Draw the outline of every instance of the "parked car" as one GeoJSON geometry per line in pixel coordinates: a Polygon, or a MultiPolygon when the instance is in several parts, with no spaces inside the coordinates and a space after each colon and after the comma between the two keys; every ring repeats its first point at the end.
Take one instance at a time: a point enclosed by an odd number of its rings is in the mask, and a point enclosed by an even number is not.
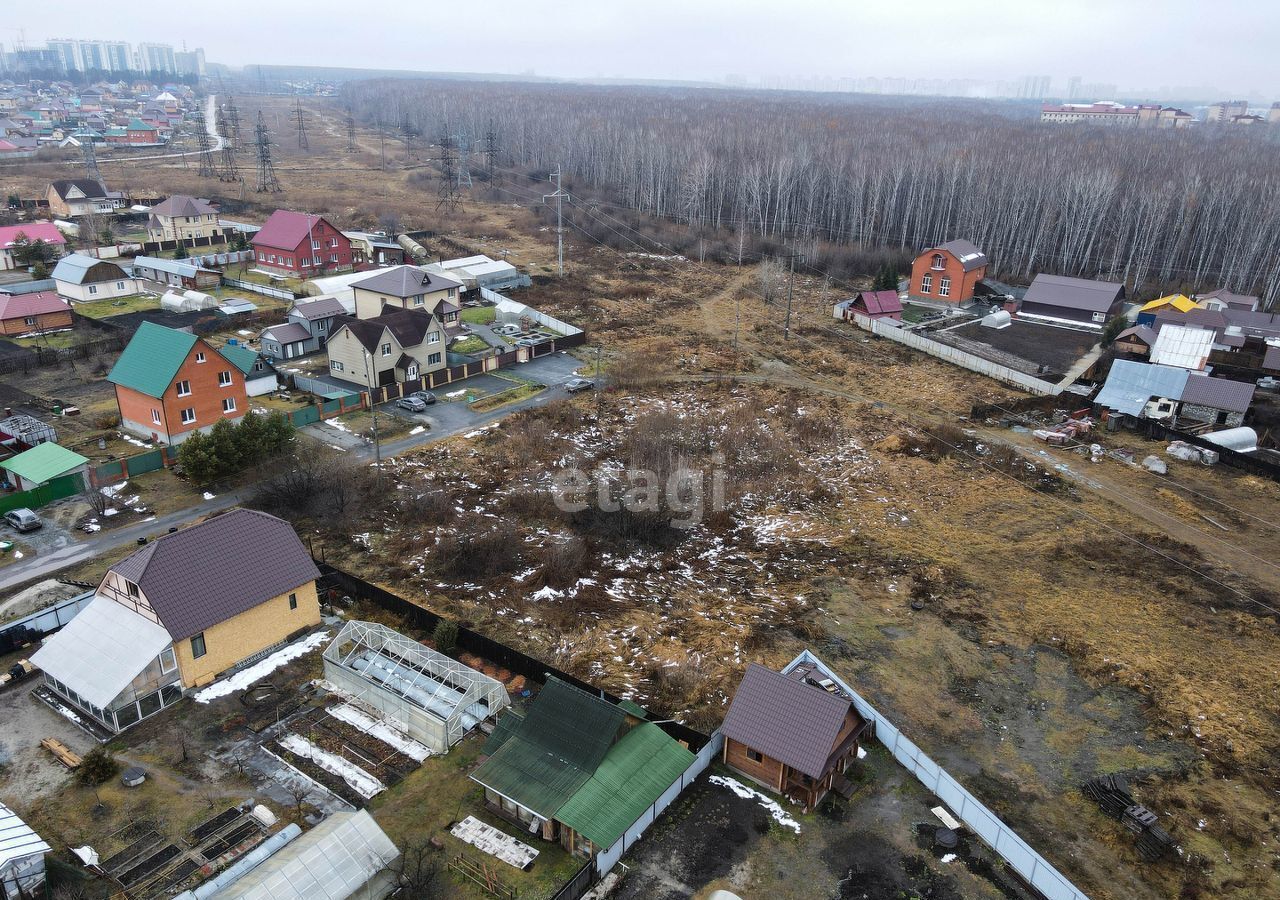
{"type": "Polygon", "coordinates": [[[33,531],[42,527],[42,521],[29,508],[19,508],[4,514],[5,521],[17,531],[23,533],[33,531]]]}
{"type": "Polygon", "coordinates": [[[421,399],[415,396],[411,395],[396,400],[396,406],[416,413],[420,413],[426,411],[426,403],[421,399]]]}
{"type": "Polygon", "coordinates": [[[595,381],[583,378],[574,378],[565,383],[566,391],[571,394],[586,391],[595,388],[595,381]]]}
{"type": "Polygon", "coordinates": [[[1258,379],[1256,383],[1258,388],[1264,390],[1275,390],[1280,389],[1280,379],[1270,376],[1265,376],[1258,379]]]}
{"type": "Polygon", "coordinates": [[[415,391],[408,395],[410,397],[417,398],[427,405],[434,404],[437,400],[436,395],[430,391],[423,390],[419,391],[415,391]]]}

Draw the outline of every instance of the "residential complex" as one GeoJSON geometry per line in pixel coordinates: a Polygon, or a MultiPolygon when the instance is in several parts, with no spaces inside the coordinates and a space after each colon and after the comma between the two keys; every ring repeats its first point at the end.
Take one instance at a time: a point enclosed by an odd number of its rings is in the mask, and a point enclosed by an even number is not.
{"type": "Polygon", "coordinates": [[[6,64],[0,68],[14,72],[52,70],[68,74],[79,72],[140,74],[154,76],[203,76],[205,72],[205,56],[202,48],[177,50],[170,44],[140,42],[135,48],[126,41],[53,38],[47,41],[44,48],[23,46],[8,53],[0,53],[6,64]]]}

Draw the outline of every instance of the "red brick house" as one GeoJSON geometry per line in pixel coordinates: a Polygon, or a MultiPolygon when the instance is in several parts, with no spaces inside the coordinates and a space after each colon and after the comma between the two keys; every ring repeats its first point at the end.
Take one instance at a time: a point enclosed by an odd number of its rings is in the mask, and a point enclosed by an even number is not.
{"type": "Polygon", "coordinates": [[[18,295],[0,294],[0,335],[20,335],[72,327],[72,314],[70,305],[52,290],[18,295]]]}
{"type": "Polygon", "coordinates": [[[958,305],[966,304],[972,301],[977,283],[985,276],[989,261],[987,256],[969,241],[958,239],[923,250],[913,262],[908,294],[910,300],[940,302],[958,305]]]}
{"type": "Polygon", "coordinates": [[[749,666],[736,691],[721,729],[724,736],[723,764],[746,777],[802,805],[806,813],[816,807],[831,789],[848,797],[852,790],[843,774],[857,756],[859,741],[869,726],[846,695],[824,670],[811,663],[802,663],[781,674],[754,663],[749,666]]]}
{"type": "Polygon", "coordinates": [[[312,277],[327,273],[350,270],[352,266],[351,240],[321,216],[277,209],[250,241],[257,268],[275,273],[300,277],[312,277]]]}
{"type": "Polygon", "coordinates": [[[248,411],[248,401],[244,373],[210,344],[195,335],[143,321],[107,377],[114,385],[123,428],[146,439],[177,445],[194,431],[207,431],[219,420],[237,420],[248,411]]]}

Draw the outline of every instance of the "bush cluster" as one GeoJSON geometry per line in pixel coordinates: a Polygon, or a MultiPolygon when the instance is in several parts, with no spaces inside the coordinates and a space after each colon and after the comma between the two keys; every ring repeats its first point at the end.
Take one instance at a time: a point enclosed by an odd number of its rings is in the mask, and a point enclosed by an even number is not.
{"type": "Polygon", "coordinates": [[[239,471],[285,449],[294,440],[294,429],[285,413],[277,411],[265,415],[249,414],[236,423],[221,419],[208,433],[197,432],[190,435],[179,447],[178,461],[189,478],[197,484],[205,484],[239,471]]]}

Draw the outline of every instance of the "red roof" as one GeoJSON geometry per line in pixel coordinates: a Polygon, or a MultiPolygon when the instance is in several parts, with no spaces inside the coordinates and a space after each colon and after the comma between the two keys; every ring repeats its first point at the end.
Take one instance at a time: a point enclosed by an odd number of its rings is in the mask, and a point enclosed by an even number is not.
{"type": "Polygon", "coordinates": [[[31,243],[41,239],[50,244],[64,245],[66,242],[64,237],[54,224],[50,222],[37,222],[21,225],[0,227],[0,250],[10,247],[17,241],[19,234],[24,234],[31,243]]]}
{"type": "Polygon", "coordinates": [[[33,293],[14,295],[0,294],[0,320],[6,320],[29,317],[69,310],[70,305],[51,290],[33,293]]]}
{"type": "Polygon", "coordinates": [[[863,291],[858,295],[870,315],[888,315],[901,313],[903,309],[898,293],[892,290],[883,290],[879,291],[863,291]]]}
{"type": "Polygon", "coordinates": [[[285,210],[275,210],[251,240],[251,244],[280,249],[294,250],[305,240],[316,225],[324,221],[334,227],[320,216],[285,210]]]}

